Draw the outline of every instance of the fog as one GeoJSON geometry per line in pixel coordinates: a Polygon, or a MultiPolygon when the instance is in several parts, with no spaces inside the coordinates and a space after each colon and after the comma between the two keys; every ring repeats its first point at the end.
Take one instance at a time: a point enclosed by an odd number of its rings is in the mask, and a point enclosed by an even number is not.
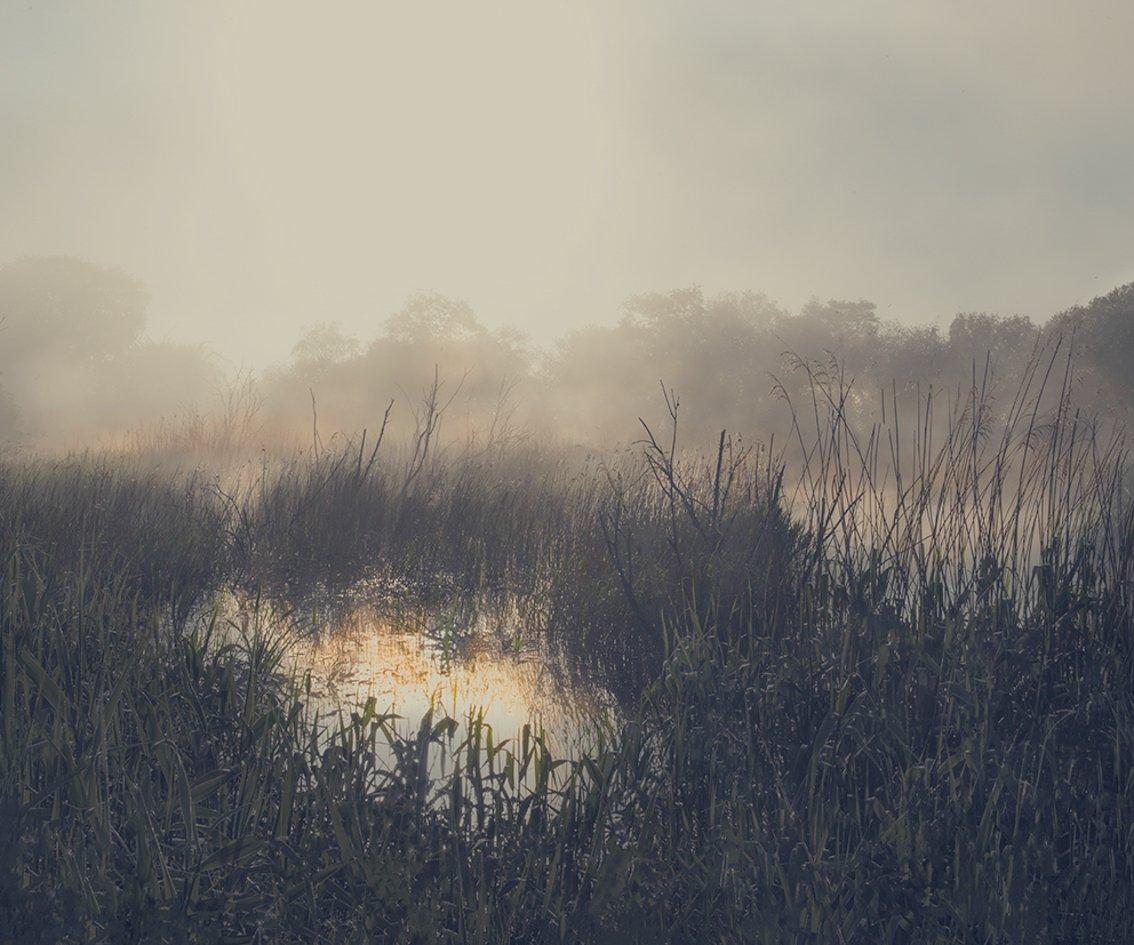
{"type": "Polygon", "coordinates": [[[514,328],[489,328],[468,303],[436,294],[417,294],[366,337],[351,336],[338,322],[317,323],[295,339],[288,357],[260,371],[236,371],[206,346],[153,340],[148,333],[148,293],[128,274],[69,257],[31,257],[0,267],[0,307],[5,313],[0,351],[0,442],[7,451],[154,446],[182,453],[292,448],[376,430],[389,418],[403,438],[420,430],[424,405],[445,421],[443,440],[471,447],[528,440],[589,449],[625,446],[643,435],[642,423],[666,423],[666,396],[681,401],[682,444],[697,447],[715,442],[721,428],[762,444],[795,436],[794,416],[813,412],[816,386],[842,401],[847,420],[864,434],[895,404],[919,419],[926,397],[963,409],[975,386],[1003,416],[1012,410],[1022,378],[1052,375],[1050,397],[1125,424],[1134,410],[1134,283],[1042,321],[983,313],[958,314],[943,331],[932,325],[909,326],[883,318],[870,300],[813,300],[794,312],[755,292],[708,294],[698,287],[632,296],[612,323],[575,330],[542,347],[514,328]]]}
{"type": "MultiPolygon", "coordinates": [[[[849,357],[860,383],[952,381],[978,353],[972,332],[1022,357],[1051,318],[1134,279],[1134,180],[1127,171],[1134,144],[1134,68],[1126,49],[1134,17],[1128,4],[954,3],[945,14],[893,2],[803,8],[771,2],[445,5],[246,3],[76,5],[51,2],[0,6],[0,118],[7,133],[0,159],[0,389],[6,442],[71,445],[116,436],[138,424],[214,407],[240,378],[252,378],[264,431],[306,427],[314,396],[330,429],[374,423],[390,397],[407,407],[438,371],[465,428],[508,421],[586,442],[622,438],[657,401],[659,379],[680,389],[694,427],[768,430],[784,353],[849,357]],[[961,312],[997,313],[992,322],[954,321],[961,312]]],[[[1086,387],[1112,407],[1123,370],[1100,368],[1086,387]]],[[[1121,331],[1099,314],[1085,347],[1111,344],[1121,331]]]]}
{"type": "Polygon", "coordinates": [[[765,2],[418,5],[343,2],[327,8],[288,2],[82,5],[45,2],[0,6],[0,108],[6,140],[0,159],[0,260],[60,253],[123,268],[152,292],[150,332],[165,341],[204,342],[235,363],[259,367],[284,359],[303,327],[329,319],[364,337],[421,290],[466,299],[491,326],[513,325],[545,343],[572,327],[615,320],[622,300],[637,293],[700,284],[710,293],[756,288],[794,309],[817,298],[874,298],[887,318],[945,323],[955,312],[978,309],[1042,317],[1134,278],[1127,250],[1134,237],[1134,181],[1127,172],[1134,136],[1128,102],[1134,73],[1125,45],[1134,21],[1129,4],[960,3],[938,13],[896,2],[810,7],[765,2]]]}

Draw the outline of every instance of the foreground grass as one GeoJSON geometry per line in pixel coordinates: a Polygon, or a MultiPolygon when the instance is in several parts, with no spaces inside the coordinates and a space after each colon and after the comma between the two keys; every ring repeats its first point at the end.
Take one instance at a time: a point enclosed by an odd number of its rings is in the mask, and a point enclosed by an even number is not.
{"type": "Polygon", "coordinates": [[[1023,407],[995,437],[985,429],[976,396],[939,441],[904,450],[896,436],[859,443],[843,420],[838,390],[819,389],[815,436],[802,436],[801,491],[784,496],[779,478],[726,448],[703,464],[650,437],[643,460],[574,477],[530,457],[426,466],[413,477],[334,455],[285,469],[242,496],[88,461],[7,473],[4,485],[0,774],[0,935],[17,942],[1126,942],[1134,912],[1134,524],[1120,490],[1124,454],[1060,408],[1044,417],[1023,407]],[[307,568],[319,580],[348,576],[375,557],[412,584],[515,583],[544,595],[547,632],[584,651],[609,645],[624,671],[629,720],[612,741],[576,763],[557,762],[531,733],[503,745],[477,723],[429,718],[414,738],[397,738],[371,705],[335,732],[315,734],[267,636],[227,645],[207,629],[187,630],[177,615],[226,580],[298,587],[307,568]],[[456,768],[440,780],[426,777],[429,744],[447,742],[456,768]],[[379,765],[376,740],[391,741],[397,764],[379,765]]]}

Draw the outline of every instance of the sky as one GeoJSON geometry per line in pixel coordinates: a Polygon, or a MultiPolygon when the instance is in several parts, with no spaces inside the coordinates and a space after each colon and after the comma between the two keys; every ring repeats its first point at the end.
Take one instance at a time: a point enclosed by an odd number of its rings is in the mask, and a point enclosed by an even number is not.
{"type": "Polygon", "coordinates": [[[794,308],[812,297],[874,300],[887,319],[945,324],[958,310],[1044,316],[1134,279],[1134,76],[1134,4],[1070,2],[697,2],[286,2],[0,0],[0,261],[61,252],[122,269],[144,281],[152,293],[150,336],[206,344],[236,364],[256,367],[284,359],[305,326],[332,321],[366,339],[415,292],[433,291],[468,301],[487,324],[516,326],[541,344],[585,324],[612,321],[628,296],[698,284],[708,292],[753,289],[794,308]]]}

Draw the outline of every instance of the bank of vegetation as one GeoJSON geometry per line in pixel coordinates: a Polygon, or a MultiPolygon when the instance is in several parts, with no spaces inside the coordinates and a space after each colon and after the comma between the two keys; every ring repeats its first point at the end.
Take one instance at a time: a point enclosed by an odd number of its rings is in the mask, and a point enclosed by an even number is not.
{"type": "Polygon", "coordinates": [[[982,373],[941,409],[922,399],[920,427],[902,428],[894,413],[864,435],[848,384],[811,370],[803,399],[784,389],[795,446],[781,455],[749,450],[723,433],[708,451],[681,450],[681,406],[667,389],[668,423],[646,426],[634,451],[585,459],[515,440],[455,452],[430,445],[430,407],[415,436],[397,446],[369,433],[221,474],[119,453],[9,462],[0,475],[0,939],[11,942],[631,942],[1129,942],[1134,904],[1134,539],[1123,444],[1073,407],[1068,363],[1057,347],[1023,374],[1014,396],[994,400],[982,373]],[[619,728],[581,759],[555,759],[532,730],[508,738],[473,721],[429,716],[414,737],[396,736],[377,702],[357,709],[340,728],[315,732],[277,641],[267,632],[234,637],[193,617],[213,593],[234,585],[286,600],[364,579],[377,592],[421,595],[507,592],[538,600],[539,629],[617,692],[625,708],[619,728]],[[445,776],[430,777],[426,756],[442,740],[456,762],[445,776]]]}

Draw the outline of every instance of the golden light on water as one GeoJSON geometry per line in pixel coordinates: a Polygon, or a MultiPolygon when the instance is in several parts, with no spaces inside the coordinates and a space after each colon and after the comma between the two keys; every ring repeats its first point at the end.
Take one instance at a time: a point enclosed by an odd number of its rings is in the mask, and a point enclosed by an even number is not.
{"type": "Polygon", "coordinates": [[[274,613],[268,616],[247,600],[231,597],[222,603],[230,625],[246,634],[253,621],[289,641],[284,666],[301,682],[310,674],[310,709],[329,725],[341,713],[345,719],[373,698],[377,712],[395,714],[394,729],[409,736],[417,731],[426,713],[463,722],[474,717],[490,727],[497,743],[518,736],[525,725],[543,733],[548,748],[557,756],[569,756],[593,737],[595,729],[613,710],[613,700],[600,688],[570,677],[545,648],[504,632],[483,617],[466,617],[465,626],[433,613],[416,611],[393,614],[364,605],[328,621],[299,621],[296,614],[274,613]],[[448,635],[438,633],[438,624],[450,626],[448,635]]]}

